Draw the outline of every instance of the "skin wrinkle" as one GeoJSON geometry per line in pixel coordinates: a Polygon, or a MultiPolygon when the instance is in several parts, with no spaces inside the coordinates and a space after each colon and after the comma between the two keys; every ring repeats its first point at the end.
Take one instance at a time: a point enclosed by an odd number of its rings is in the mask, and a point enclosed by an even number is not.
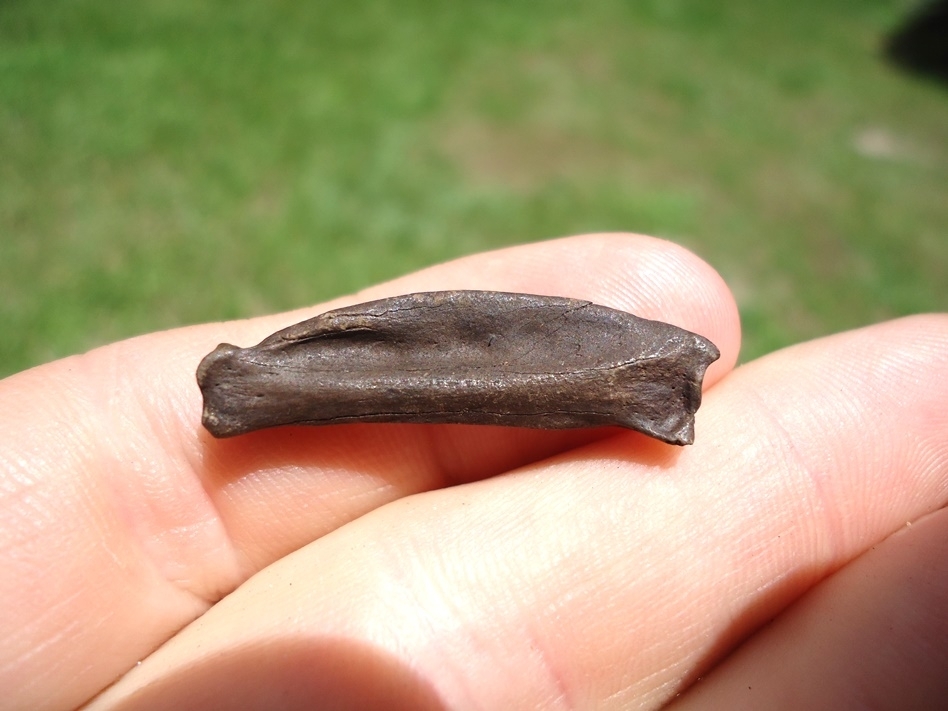
{"type": "MultiPolygon", "coordinates": [[[[426,540],[427,530],[405,531],[408,538],[387,542],[385,558],[401,570],[400,561],[407,559],[411,574],[403,583],[408,589],[425,592],[410,608],[410,614],[420,616],[432,633],[422,635],[415,644],[409,643],[404,653],[427,669],[435,662],[442,682],[448,674],[452,680],[454,707],[486,709],[500,708],[490,699],[505,698],[496,696],[505,686],[520,684],[525,699],[529,689],[536,688],[534,667],[516,679],[505,673],[508,650],[498,645],[496,625],[487,625],[483,632],[476,620],[470,620],[470,596],[478,597],[477,592],[495,573],[508,581],[504,595],[491,599],[489,605],[479,608],[478,617],[510,620],[501,628],[511,630],[518,628],[524,592],[518,568],[508,570],[502,552],[491,547],[477,564],[456,572],[419,568],[410,558],[410,551],[417,549],[428,550],[431,544],[426,540]],[[470,580],[469,591],[461,595],[451,593],[455,583],[443,584],[460,576],[470,580]],[[487,679],[484,674],[491,669],[496,670],[487,679]],[[494,565],[494,560],[503,567],[498,570],[494,565]]],[[[458,533],[443,541],[442,555],[448,560],[461,559],[473,543],[460,527],[476,527],[476,520],[488,513],[478,508],[467,509],[463,502],[453,503],[445,514],[458,521],[458,533]]],[[[395,506],[424,505],[424,499],[416,499],[395,506]]],[[[512,533],[519,528],[511,521],[512,533]]],[[[498,540],[507,540],[501,533],[498,540]]]]}
{"type": "MultiPolygon", "coordinates": [[[[884,385],[889,380],[906,380],[917,384],[921,382],[918,374],[928,372],[932,361],[946,360],[947,344],[939,339],[924,338],[917,346],[907,351],[903,347],[893,352],[886,351],[881,354],[880,361],[871,378],[872,396],[877,399],[884,394],[884,385]]],[[[904,462],[916,461],[920,477],[933,466],[948,459],[948,445],[934,437],[923,437],[926,429],[932,432],[948,430],[948,409],[943,404],[923,414],[927,427],[915,429],[898,444],[904,462]]],[[[917,404],[909,396],[910,390],[891,392],[886,399],[891,401],[893,407],[911,407],[917,404]]],[[[948,470],[946,468],[941,487],[945,495],[931,511],[948,505],[948,470]]],[[[925,493],[917,488],[912,488],[904,493],[908,500],[927,500],[925,493]]],[[[906,318],[906,322],[931,318],[931,315],[906,318]]],[[[872,441],[873,448],[882,448],[878,441],[872,441]]]]}
{"type": "MultiPolygon", "coordinates": [[[[512,622],[508,627],[523,631],[514,632],[513,637],[522,640],[523,648],[528,649],[529,669],[536,670],[537,683],[545,693],[546,703],[542,708],[552,711],[568,711],[577,708],[576,697],[580,690],[571,688],[568,675],[555,650],[559,643],[557,632],[561,629],[551,612],[555,609],[555,602],[550,600],[543,586],[532,587],[528,578],[519,579],[520,570],[513,569],[504,577],[512,580],[510,594],[503,599],[505,609],[500,612],[501,616],[512,618],[512,622]],[[534,615],[522,614],[528,609],[540,609],[541,613],[534,615]]],[[[544,577],[551,575],[552,571],[574,567],[570,550],[558,549],[544,558],[548,559],[542,567],[544,577]]],[[[524,504],[525,516],[543,515],[533,512],[529,501],[524,504]]],[[[495,655],[504,650],[494,643],[493,650],[495,655]]],[[[500,657],[497,664],[504,664],[505,660],[500,657]]]]}
{"type": "MultiPolygon", "coordinates": [[[[212,521],[217,531],[218,543],[213,547],[215,557],[219,558],[222,551],[226,549],[229,560],[228,564],[220,568],[221,574],[229,567],[230,573],[220,575],[220,581],[215,585],[208,585],[203,595],[199,595],[195,589],[190,591],[207,603],[212,604],[231,591],[238,585],[241,579],[247,577],[253,570],[249,565],[244,553],[235,546],[235,537],[231,529],[232,524],[224,514],[215,495],[223,495],[227,488],[223,485],[215,487],[210,485],[208,472],[223,470],[219,467],[207,466],[207,461],[217,459],[209,447],[204,446],[191,457],[185,457],[186,466],[190,467],[188,479],[199,483],[200,493],[207,511],[207,516],[201,518],[197,525],[204,526],[212,521]],[[195,463],[198,457],[201,463],[200,467],[195,463]]],[[[202,436],[198,441],[205,442],[208,437],[202,436]]],[[[223,483],[223,478],[215,477],[219,482],[223,483]]]]}
{"type": "Polygon", "coordinates": [[[541,635],[538,635],[534,625],[527,624],[527,644],[534,653],[541,668],[546,671],[547,683],[550,690],[549,698],[553,705],[543,707],[552,711],[573,711],[579,708],[575,691],[571,690],[567,681],[568,676],[562,668],[562,665],[555,662],[556,654],[551,654],[541,635]]]}
{"type": "MultiPolygon", "coordinates": [[[[29,474],[29,462],[19,461],[5,467],[4,471],[18,471],[16,486],[3,493],[3,509],[13,513],[12,520],[18,521],[16,526],[9,526],[2,530],[3,538],[0,542],[0,549],[15,550],[29,550],[31,544],[42,542],[47,527],[56,523],[55,513],[46,505],[50,499],[63,493],[53,491],[50,485],[29,474]]],[[[18,556],[18,563],[22,563],[25,556],[18,556]]]]}
{"type": "MultiPolygon", "coordinates": [[[[806,503],[808,514],[796,516],[787,522],[791,528],[772,533],[779,539],[783,536],[796,537],[798,541],[787,550],[778,545],[779,558],[769,554],[770,548],[764,539],[759,546],[747,546],[738,538],[734,549],[736,558],[740,559],[749,551],[766,555],[767,563],[762,569],[768,573],[764,579],[744,596],[748,601],[759,597],[759,592],[765,590],[779,590],[784,582],[791,582],[794,589],[806,584],[813,584],[844,564],[840,553],[845,550],[846,538],[837,522],[838,509],[807,462],[807,458],[796,445],[792,433],[787,430],[778,413],[772,408],[755,383],[744,381],[740,386],[746,402],[753,402],[756,406],[749,418],[754,422],[767,421],[773,433],[781,436],[770,438],[778,443],[774,446],[768,444],[766,457],[775,460],[771,470],[780,469],[780,473],[771,473],[769,477],[780,484],[779,493],[767,495],[767,502],[784,498],[806,503]],[[800,560],[809,560],[820,567],[806,573],[806,582],[792,580],[800,572],[798,568],[800,560]],[[801,488],[799,484],[807,481],[808,486],[801,488]],[[789,553],[790,559],[780,562],[789,553]]],[[[748,535],[753,539],[758,530],[752,518],[747,521],[748,535]]],[[[748,515],[753,515],[760,503],[748,504],[748,515]]],[[[743,616],[744,602],[737,606],[743,616]]]]}
{"type": "MultiPolygon", "coordinates": [[[[236,571],[232,581],[221,587],[216,601],[230,593],[245,580],[267,564],[267,550],[291,552],[299,543],[291,547],[277,545],[289,535],[284,531],[267,539],[265,547],[259,548],[255,540],[246,533],[238,535],[233,530],[248,528],[255,531],[270,513],[279,514],[270,503],[266,504],[261,512],[253,503],[266,501],[268,497],[260,492],[265,492],[271,487],[271,479],[276,482],[274,486],[278,491],[283,478],[277,476],[283,467],[266,461],[261,461],[254,464],[252,472],[230,478],[224,475],[224,468],[215,467],[214,472],[220,472],[215,484],[206,483],[206,490],[226,536],[228,546],[233,552],[236,562],[236,571]],[[253,513],[252,518],[243,519],[234,513],[249,503],[253,513]]],[[[292,517],[299,518],[301,513],[295,510],[292,517]]]]}
{"type": "MultiPolygon", "coordinates": [[[[422,659],[430,656],[439,660],[439,672],[443,678],[450,677],[456,689],[463,689],[463,696],[468,704],[473,704],[479,691],[471,686],[474,680],[466,672],[463,666],[457,663],[453,645],[466,634],[465,611],[459,609],[452,596],[440,583],[441,575],[432,574],[431,570],[419,567],[411,554],[419,546],[415,541],[398,538],[398,546],[394,540],[382,542],[379,553],[387,563],[380,569],[387,579],[395,578],[394,583],[378,586],[388,590],[397,590],[400,597],[386,601],[386,607],[397,611],[399,606],[408,607],[419,624],[415,626],[416,638],[402,639],[398,625],[385,629],[385,637],[399,639],[395,647],[404,658],[422,659]]],[[[370,638],[378,639],[378,634],[369,632],[370,638]]],[[[391,642],[382,641],[383,646],[392,647],[391,642]]],[[[426,548],[423,541],[420,548],[426,548]]]]}
{"type": "MultiPolygon", "coordinates": [[[[939,429],[931,427],[929,413],[918,412],[915,401],[906,404],[903,399],[904,388],[894,391],[886,387],[888,383],[900,381],[917,382],[914,373],[930,371],[935,362],[945,361],[945,349],[914,348],[916,324],[922,324],[929,316],[908,317],[890,326],[892,337],[884,341],[870,343],[857,369],[846,370],[838,382],[826,385],[850,390],[857,394],[851,404],[844,400],[847,415],[856,419],[861,427],[870,427],[869,418],[878,417],[885,418],[890,411],[904,409],[906,424],[912,424],[896,437],[894,428],[867,442],[860,440],[861,447],[855,450],[857,459],[848,466],[861,466],[871,472],[876,459],[887,451],[895,452],[887,456],[924,476],[926,470],[919,457],[919,438],[926,432],[936,433],[939,429]],[[912,342],[912,347],[902,344],[912,342]]],[[[888,521],[887,508],[870,505],[878,491],[887,487],[886,475],[878,473],[873,478],[862,480],[863,485],[852,493],[863,501],[869,516],[854,520],[840,518],[848,536],[862,541],[867,531],[885,524],[890,527],[886,535],[901,525],[902,521],[888,521]]],[[[914,488],[906,487],[895,494],[905,505],[918,495],[914,488]]],[[[875,536],[864,545],[879,543],[880,538],[875,536]]],[[[944,408],[940,405],[934,411],[944,416],[944,408]]]]}
{"type": "MultiPolygon", "coordinates": [[[[662,314],[663,319],[680,326],[687,321],[682,319],[681,300],[669,299],[667,295],[676,293],[676,285],[682,283],[694,283],[702,290],[690,295],[691,299],[706,303],[712,291],[706,288],[709,283],[717,289],[721,282],[718,274],[703,264],[697,265],[683,248],[666,251],[655,249],[655,245],[647,242],[644,246],[623,244],[615,259],[617,264],[626,263],[632,264],[631,273],[608,275],[602,282],[615,302],[617,294],[623,296],[619,301],[623,303],[647,305],[649,311],[662,314]],[[626,261],[621,258],[624,251],[634,255],[626,261]]],[[[691,301],[686,305],[691,308],[691,301]]]]}
{"type": "Polygon", "coordinates": [[[111,420],[99,431],[108,433],[132,430],[137,433],[136,440],[101,439],[97,446],[103,457],[112,460],[111,475],[103,481],[111,482],[108,505],[129,535],[123,538],[127,545],[134,540],[139,557],[162,579],[207,607],[236,586],[237,575],[231,534],[226,530],[227,524],[205,486],[195,484],[201,481],[199,470],[191,466],[190,457],[180,457],[186,439],[177,435],[177,425],[166,422],[169,414],[154,406],[147,389],[140,388],[136,376],[140,369],[151,365],[131,356],[132,348],[127,341],[102,348],[80,357],[91,366],[85,369],[85,402],[107,404],[91,411],[90,416],[79,421],[92,423],[96,417],[111,420]],[[195,545],[212,553],[215,560],[221,561],[222,542],[230,550],[232,566],[225,579],[222,567],[217,567],[218,583],[200,565],[208,556],[195,553],[195,545]],[[185,484],[204,501],[199,507],[189,506],[187,517],[180,517],[176,502],[187,497],[175,487],[178,482],[185,484]],[[129,461],[142,464],[133,477],[129,475],[129,461]],[[199,542],[191,533],[196,527],[204,533],[199,542]],[[170,509],[176,510],[169,522],[166,512],[170,509]],[[212,530],[217,541],[207,539],[212,530]]]}
{"type": "MultiPolygon", "coordinates": [[[[816,473],[808,463],[808,459],[797,446],[792,435],[786,428],[778,412],[770,404],[757,385],[746,382],[742,384],[744,390],[758,407],[758,414],[767,420],[781,436],[781,452],[790,454],[790,462],[798,471],[803,472],[811,487],[806,498],[811,501],[815,498],[816,503],[808,508],[812,512],[820,511],[821,525],[814,527],[813,531],[822,531],[829,535],[821,536],[824,545],[818,547],[823,549],[827,560],[836,561],[840,559],[840,551],[845,549],[846,539],[841,522],[840,508],[823,484],[823,476],[816,473]],[[828,543],[828,550],[824,549],[828,543]]],[[[784,475],[785,480],[796,480],[796,476],[784,475]]]]}
{"type": "MultiPolygon", "coordinates": [[[[547,575],[566,575],[571,579],[578,578],[571,586],[571,590],[582,588],[590,588],[590,593],[596,586],[586,573],[587,567],[594,564],[586,560],[582,553],[586,543],[578,539],[568,547],[558,553],[559,557],[551,561],[546,567],[547,575]]],[[[569,595],[564,599],[560,594],[553,602],[540,606],[545,611],[539,617],[552,628],[550,632],[554,640],[558,639],[561,626],[555,618],[561,613],[555,611],[561,610],[576,613],[578,608],[584,608],[585,594],[569,595]],[[552,603],[554,612],[550,612],[552,603]]],[[[561,689],[569,691],[569,682],[561,665],[557,665],[550,661],[555,655],[547,652],[546,656],[551,673],[561,689]]],[[[590,680],[585,687],[586,692],[594,696],[597,689],[604,683],[604,679],[590,680]]],[[[588,534],[590,543],[595,540],[597,527],[592,521],[577,522],[584,529],[588,526],[592,526],[588,534]]],[[[571,707],[582,708],[577,701],[580,690],[575,688],[568,695],[571,707]]],[[[560,655],[564,657],[564,664],[570,657],[561,648],[560,655]]],[[[574,673],[573,677],[576,682],[581,682],[583,678],[574,673]]],[[[554,646],[561,645],[562,641],[554,641],[554,646]]],[[[545,651],[547,646],[541,646],[545,651]]],[[[577,652],[581,657],[583,652],[577,652]]],[[[530,607],[528,603],[523,604],[530,607]]]]}
{"type": "MultiPolygon", "coordinates": [[[[681,680],[677,673],[675,679],[667,679],[661,684],[662,688],[680,688],[681,680]]],[[[740,560],[743,555],[744,548],[738,539],[734,548],[733,554],[735,560],[740,560]]],[[[636,688],[642,688],[643,685],[648,686],[647,681],[649,677],[645,679],[637,681],[636,688]]],[[[749,461],[747,466],[753,470],[754,460],[749,461]]],[[[681,668],[681,664],[676,664],[669,667],[669,669],[681,668]]],[[[757,422],[758,418],[748,415],[748,419],[757,422]]],[[[655,697],[657,692],[649,692],[649,697],[655,697]]],[[[694,662],[695,658],[689,660],[684,660],[690,664],[694,662]]],[[[651,677],[657,676],[652,673],[651,677]]],[[[712,522],[707,523],[713,526],[712,522]]],[[[748,509],[749,514],[751,509],[748,509]]],[[[751,522],[752,527],[754,522],[751,522]]]]}
{"type": "Polygon", "coordinates": [[[28,623],[20,627],[16,632],[20,635],[30,637],[35,633],[35,628],[49,627],[50,632],[47,638],[23,652],[18,659],[12,660],[13,664],[21,663],[32,658],[41,657],[47,648],[53,647],[58,644],[60,639],[82,636],[75,633],[81,630],[80,622],[71,616],[63,617],[60,613],[61,609],[67,609],[75,600],[80,598],[80,594],[76,592],[66,592],[62,598],[51,601],[49,605],[40,611],[39,615],[28,623]],[[53,627],[46,624],[49,619],[55,620],[57,624],[53,627]]]}

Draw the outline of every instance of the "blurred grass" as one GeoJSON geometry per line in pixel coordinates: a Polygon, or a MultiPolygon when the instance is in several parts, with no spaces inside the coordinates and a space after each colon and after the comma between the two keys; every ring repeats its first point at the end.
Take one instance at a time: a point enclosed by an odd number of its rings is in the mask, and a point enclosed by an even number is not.
{"type": "Polygon", "coordinates": [[[0,11],[0,375],[125,336],[191,322],[246,316],[304,305],[458,255],[509,244],[593,230],[633,230],[667,236],[696,250],[720,270],[738,295],[745,327],[744,360],[798,340],[907,313],[948,308],[948,91],[901,74],[880,59],[882,39],[915,5],[907,0],[750,1],[711,5],[693,0],[449,3],[369,0],[347,3],[243,2],[7,0],[0,11]]]}

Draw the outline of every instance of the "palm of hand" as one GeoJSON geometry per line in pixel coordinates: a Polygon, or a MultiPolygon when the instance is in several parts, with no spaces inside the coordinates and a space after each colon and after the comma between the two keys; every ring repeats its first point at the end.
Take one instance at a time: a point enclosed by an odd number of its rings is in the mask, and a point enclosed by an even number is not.
{"type": "Polygon", "coordinates": [[[613,235],[576,238],[482,255],[421,272],[357,298],[450,287],[568,294],[663,319],[708,336],[723,356],[709,371],[695,446],[681,450],[616,430],[541,432],[499,428],[359,425],[317,429],[285,428],[218,443],[201,432],[193,366],[219,340],[255,342],[294,315],[156,334],[21,374],[1,383],[9,407],[0,460],[4,481],[4,639],[0,687],[15,690],[0,707],[66,709],[81,703],[124,675],[89,708],[265,707],[277,697],[282,707],[419,708],[840,708],[857,697],[885,708],[911,708],[944,693],[948,527],[944,506],[948,489],[948,321],[939,316],[911,318],[807,343],[734,370],[740,335],[735,306],[721,280],[692,254],[654,239],[613,235]]]}

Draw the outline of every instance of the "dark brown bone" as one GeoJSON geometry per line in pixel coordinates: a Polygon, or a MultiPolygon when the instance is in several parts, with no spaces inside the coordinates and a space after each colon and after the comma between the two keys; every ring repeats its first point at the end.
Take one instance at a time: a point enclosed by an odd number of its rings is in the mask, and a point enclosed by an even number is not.
{"type": "Polygon", "coordinates": [[[334,310],[276,332],[251,349],[222,344],[202,360],[196,375],[204,397],[203,424],[216,437],[227,437],[277,425],[367,422],[456,423],[503,425],[553,429],[615,425],[633,429],[673,444],[692,444],[694,436],[694,414],[700,405],[702,380],[707,367],[720,356],[717,348],[705,338],[669,324],[643,319],[625,312],[574,299],[487,291],[446,291],[404,295],[334,310]]]}

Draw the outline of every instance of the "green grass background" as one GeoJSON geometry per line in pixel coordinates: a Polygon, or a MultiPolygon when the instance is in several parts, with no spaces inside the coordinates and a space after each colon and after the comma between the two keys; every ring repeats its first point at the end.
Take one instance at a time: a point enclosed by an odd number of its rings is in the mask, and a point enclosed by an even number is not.
{"type": "Polygon", "coordinates": [[[630,230],[666,236],[696,250],[723,274],[738,296],[745,328],[744,360],[795,341],[908,313],[948,309],[948,90],[898,72],[880,56],[883,39],[917,4],[908,0],[733,0],[556,1],[484,0],[474,3],[367,0],[342,3],[283,1],[86,0],[0,1],[0,375],[133,334],[189,323],[252,315],[308,304],[460,254],[585,231],[630,230]]]}

